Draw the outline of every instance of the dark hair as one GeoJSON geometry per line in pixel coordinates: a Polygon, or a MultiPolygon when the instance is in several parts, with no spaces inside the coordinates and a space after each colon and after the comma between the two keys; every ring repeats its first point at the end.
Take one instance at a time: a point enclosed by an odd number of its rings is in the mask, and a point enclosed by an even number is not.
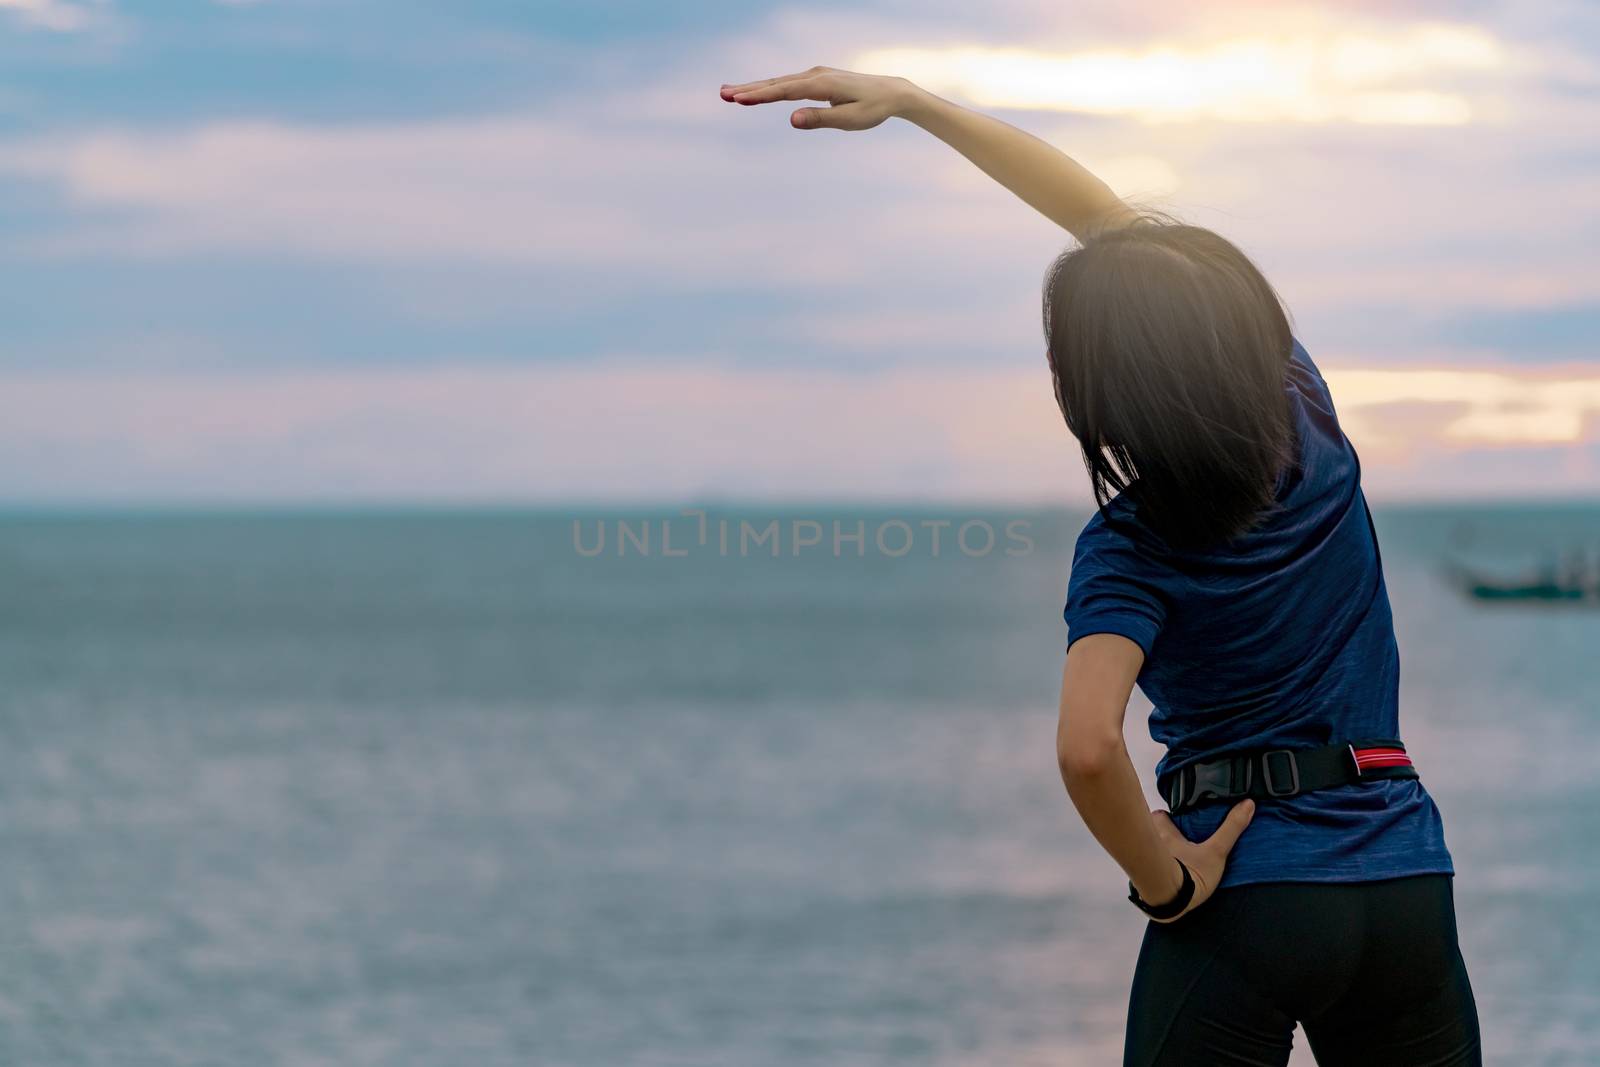
{"type": "Polygon", "coordinates": [[[1100,512],[1113,522],[1106,506],[1115,493],[1133,505],[1142,523],[1173,547],[1206,547],[1232,538],[1252,528],[1274,504],[1277,477],[1292,458],[1293,433],[1283,379],[1294,339],[1287,313],[1268,281],[1236,246],[1209,230],[1143,214],[1136,222],[1092,237],[1058,257],[1047,272],[1044,288],[1044,334],[1056,396],[1068,427],[1080,443],[1100,512]]]}

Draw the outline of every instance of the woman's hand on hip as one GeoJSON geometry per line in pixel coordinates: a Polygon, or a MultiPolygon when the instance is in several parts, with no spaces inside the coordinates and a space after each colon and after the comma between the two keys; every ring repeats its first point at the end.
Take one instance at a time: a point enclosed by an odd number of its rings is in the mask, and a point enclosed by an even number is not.
{"type": "Polygon", "coordinates": [[[791,123],[797,129],[829,128],[854,131],[870,129],[897,114],[912,100],[918,90],[904,78],[867,75],[818,66],[804,72],[741,84],[721,86],[721,95],[724,100],[745,105],[761,104],[779,101],[811,100],[828,101],[829,108],[805,107],[792,112],[791,123]]]}
{"type": "Polygon", "coordinates": [[[1180,832],[1165,810],[1153,811],[1151,815],[1157,833],[1170,852],[1188,868],[1195,883],[1195,892],[1189,905],[1183,912],[1171,919],[1157,921],[1174,922],[1191,912],[1211,896],[1220,882],[1230,853],[1241,835],[1254,817],[1255,801],[1247,799],[1233,806],[1217,830],[1208,838],[1200,842],[1191,842],[1180,832]]]}

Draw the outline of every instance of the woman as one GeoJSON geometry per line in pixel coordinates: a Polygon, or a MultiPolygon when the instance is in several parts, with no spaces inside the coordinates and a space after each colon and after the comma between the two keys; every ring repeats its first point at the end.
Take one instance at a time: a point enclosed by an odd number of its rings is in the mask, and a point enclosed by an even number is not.
{"type": "Polygon", "coordinates": [[[1091,832],[1130,877],[1130,901],[1151,915],[1133,979],[1124,1064],[1286,1064],[1297,1020],[1321,1064],[1410,1067],[1481,1063],[1476,1009],[1456,938],[1450,859],[1438,812],[1398,739],[1398,656],[1376,538],[1359,484],[1359,461],[1340,429],[1328,391],[1269,284],[1238,249],[1214,233],[1137,213],[1077,163],[1031,135],[933,96],[906,81],[822,68],[721,89],[728,102],[828,101],[792,112],[796,129],[866,130],[898,115],[938,137],[1080,241],[1053,264],[1045,280],[1044,325],[1056,399],[1083,452],[1099,506],[1077,539],[1065,610],[1068,632],[1057,747],[1065,787],[1091,832]],[[1156,777],[1169,811],[1149,812],[1123,741],[1123,716],[1135,682],[1152,701],[1151,734],[1168,747],[1156,777]]]}

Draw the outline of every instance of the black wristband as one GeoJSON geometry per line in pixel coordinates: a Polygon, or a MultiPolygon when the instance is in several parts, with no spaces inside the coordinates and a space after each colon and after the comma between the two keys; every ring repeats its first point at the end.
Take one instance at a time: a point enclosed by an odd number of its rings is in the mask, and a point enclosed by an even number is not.
{"type": "Polygon", "coordinates": [[[1192,900],[1196,886],[1189,869],[1182,862],[1174,857],[1183,872],[1183,882],[1177,894],[1171,901],[1158,905],[1150,905],[1141,898],[1130,879],[1130,888],[1129,901],[1153,919],[1162,920],[1174,918],[1184,912],[1192,900]]]}

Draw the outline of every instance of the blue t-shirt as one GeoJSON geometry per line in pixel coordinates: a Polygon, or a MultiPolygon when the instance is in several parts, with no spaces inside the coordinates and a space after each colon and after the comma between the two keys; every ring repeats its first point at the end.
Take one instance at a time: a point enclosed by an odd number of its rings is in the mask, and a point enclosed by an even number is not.
{"type": "MultiPolygon", "coordinates": [[[[1149,732],[1166,750],[1157,775],[1226,750],[1260,747],[1314,747],[1362,738],[1404,738],[1398,723],[1398,652],[1377,542],[1360,484],[1358,458],[1339,426],[1327,385],[1298,341],[1286,369],[1285,386],[1297,442],[1297,458],[1276,484],[1277,510],[1261,526],[1222,548],[1176,552],[1138,521],[1136,508],[1121,495],[1108,503],[1115,525],[1096,512],[1077,538],[1065,610],[1069,641],[1093,633],[1118,633],[1138,643],[1146,655],[1137,683],[1153,705],[1149,732]]],[[[1341,785],[1282,800],[1258,801],[1255,817],[1230,855],[1222,886],[1274,881],[1355,882],[1453,870],[1438,809],[1419,779],[1341,785]]],[[[1215,831],[1230,807],[1221,802],[1178,815],[1173,819],[1186,838],[1199,841],[1215,831]]]]}

